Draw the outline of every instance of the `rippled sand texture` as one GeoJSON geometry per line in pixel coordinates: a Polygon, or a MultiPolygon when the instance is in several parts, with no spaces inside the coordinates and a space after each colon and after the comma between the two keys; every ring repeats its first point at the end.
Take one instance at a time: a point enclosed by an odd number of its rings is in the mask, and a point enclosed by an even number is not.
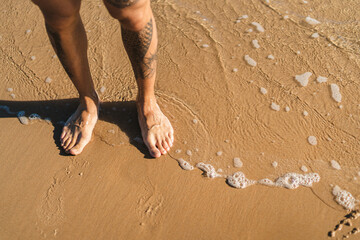
{"type": "Polygon", "coordinates": [[[159,104],[175,128],[175,145],[169,154],[159,159],[150,159],[142,142],[134,102],[137,90],[130,64],[123,47],[118,23],[109,16],[101,1],[83,0],[81,12],[89,40],[89,60],[95,84],[103,102],[100,120],[95,128],[93,140],[80,156],[65,156],[58,146],[61,125],[76,107],[76,91],[67,77],[48,41],[40,11],[30,1],[5,1],[0,7],[0,71],[2,78],[0,82],[0,207],[0,239],[327,239],[331,236],[341,239],[344,234],[355,240],[360,237],[359,203],[360,197],[360,28],[359,5],[357,0],[305,1],[218,1],[160,0],[151,2],[159,30],[159,62],[156,87],[159,104]],[[317,176],[313,180],[305,176],[317,176]]]}

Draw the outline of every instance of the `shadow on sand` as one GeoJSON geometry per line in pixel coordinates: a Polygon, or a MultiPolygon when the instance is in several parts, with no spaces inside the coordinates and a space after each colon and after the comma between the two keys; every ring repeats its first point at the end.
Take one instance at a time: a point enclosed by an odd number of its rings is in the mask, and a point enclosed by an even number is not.
{"type": "MultiPolygon", "coordinates": [[[[33,113],[40,115],[42,119],[48,118],[54,128],[53,133],[53,138],[55,143],[59,150],[59,155],[69,155],[62,148],[60,144],[60,136],[62,129],[64,123],[76,109],[78,105],[78,99],[63,99],[59,100],[35,101],[8,101],[0,100],[0,113],[0,118],[16,118],[19,111],[24,111],[27,118],[33,113]],[[2,106],[7,106],[10,111],[6,111],[6,107],[1,107],[2,106]]],[[[118,126],[129,138],[129,142],[133,145],[142,153],[143,153],[145,158],[152,158],[143,142],[138,140],[142,138],[140,128],[137,122],[137,114],[135,101],[122,101],[120,102],[102,102],[100,109],[99,120],[106,121],[118,126]],[[132,121],[128,122],[130,118],[132,121]]]]}

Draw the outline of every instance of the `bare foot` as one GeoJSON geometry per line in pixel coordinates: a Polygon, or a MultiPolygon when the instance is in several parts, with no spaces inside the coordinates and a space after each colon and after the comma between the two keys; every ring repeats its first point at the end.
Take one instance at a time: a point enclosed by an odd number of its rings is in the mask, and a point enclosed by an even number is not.
{"type": "Polygon", "coordinates": [[[174,132],[170,122],[166,116],[162,113],[159,107],[156,102],[155,97],[150,100],[146,101],[138,101],[137,104],[138,117],[139,123],[141,130],[143,139],[150,152],[153,157],[159,157],[165,154],[169,151],[173,144],[174,140],[174,132]]]}
{"type": "Polygon", "coordinates": [[[99,100],[96,95],[96,100],[85,97],[85,99],[81,100],[80,104],[75,112],[66,122],[64,127],[60,138],[61,144],[65,151],[73,155],[77,155],[81,153],[86,145],[88,144],[91,139],[93,130],[98,119],[99,100]]]}

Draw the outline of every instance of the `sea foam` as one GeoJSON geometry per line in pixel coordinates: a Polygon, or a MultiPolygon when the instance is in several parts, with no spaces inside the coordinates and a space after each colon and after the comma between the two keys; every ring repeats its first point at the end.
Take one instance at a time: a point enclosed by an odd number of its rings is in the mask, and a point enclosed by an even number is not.
{"type": "Polygon", "coordinates": [[[355,206],[358,201],[353,197],[351,193],[346,191],[342,189],[338,186],[337,185],[333,188],[332,193],[334,195],[335,199],[336,202],[348,210],[350,210],[354,209],[355,206]]]}

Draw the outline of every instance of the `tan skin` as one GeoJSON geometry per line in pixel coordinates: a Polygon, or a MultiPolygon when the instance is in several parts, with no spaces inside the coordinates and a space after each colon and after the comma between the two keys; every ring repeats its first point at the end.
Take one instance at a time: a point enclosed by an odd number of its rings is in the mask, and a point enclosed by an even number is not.
{"type": "MultiPolygon", "coordinates": [[[[98,118],[100,100],[94,88],[87,57],[87,40],[85,30],[79,13],[81,0],[31,0],[38,5],[44,16],[47,32],[52,45],[69,77],[79,93],[80,104],[75,112],[66,123],[61,134],[61,144],[65,151],[73,155],[79,155],[91,139],[93,130],[98,118]]],[[[161,111],[156,102],[154,91],[156,72],[157,31],[154,17],[150,5],[150,0],[103,0],[111,16],[118,20],[122,29],[122,36],[125,48],[132,65],[138,87],[137,106],[138,118],[144,142],[148,148],[151,155],[156,158],[167,153],[173,145],[174,137],[173,129],[168,119],[161,111]]]]}

